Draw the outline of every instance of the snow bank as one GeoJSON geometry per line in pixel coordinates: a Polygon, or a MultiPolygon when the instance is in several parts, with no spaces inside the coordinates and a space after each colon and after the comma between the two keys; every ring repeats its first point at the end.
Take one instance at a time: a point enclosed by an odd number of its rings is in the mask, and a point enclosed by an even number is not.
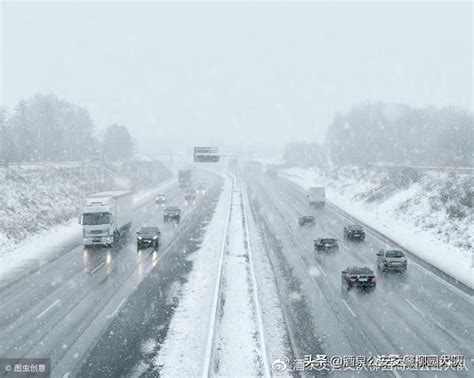
{"type": "Polygon", "coordinates": [[[65,165],[25,167],[18,166],[0,169],[0,278],[7,279],[7,273],[17,270],[35,268],[45,263],[69,245],[79,245],[83,231],[77,221],[84,199],[88,194],[99,191],[114,189],[144,189],[136,193],[134,201],[137,208],[152,200],[158,191],[166,190],[172,185],[171,174],[160,162],[133,163],[106,165],[98,164],[65,166],[65,165]]]}
{"type": "Polygon", "coordinates": [[[113,164],[90,164],[67,166],[63,165],[27,167],[15,166],[7,168],[0,168],[0,251],[18,243],[42,230],[48,229],[54,226],[66,223],[78,216],[85,197],[89,194],[104,190],[124,189],[136,191],[154,187],[172,175],[160,162],[132,162],[113,164]]]}
{"type": "Polygon", "coordinates": [[[242,198],[234,194],[231,218],[229,225],[229,233],[228,248],[226,252],[226,259],[224,265],[223,280],[222,317],[219,324],[216,354],[217,376],[230,376],[234,375],[245,376],[255,376],[262,375],[262,369],[259,348],[256,336],[259,331],[256,324],[254,304],[251,299],[254,288],[252,284],[249,266],[249,255],[245,244],[244,225],[244,220],[242,208],[242,198]]]}
{"type": "Polygon", "coordinates": [[[382,171],[358,169],[320,170],[296,168],[282,170],[283,175],[304,188],[320,185],[327,187],[327,199],[352,216],[395,241],[400,245],[441,270],[474,289],[473,247],[474,243],[474,217],[472,207],[472,178],[467,175],[452,175],[445,173],[416,173],[414,177],[408,177],[414,172],[407,172],[395,175],[382,171]]]}
{"type": "Polygon", "coordinates": [[[204,359],[209,326],[210,312],[213,308],[213,303],[217,270],[220,258],[221,248],[223,242],[224,230],[229,203],[231,187],[229,180],[226,179],[223,190],[212,220],[209,224],[200,249],[196,251],[193,268],[183,289],[183,296],[180,300],[174,314],[165,340],[154,362],[155,366],[160,366],[160,376],[196,376],[196,369],[204,359]]]}

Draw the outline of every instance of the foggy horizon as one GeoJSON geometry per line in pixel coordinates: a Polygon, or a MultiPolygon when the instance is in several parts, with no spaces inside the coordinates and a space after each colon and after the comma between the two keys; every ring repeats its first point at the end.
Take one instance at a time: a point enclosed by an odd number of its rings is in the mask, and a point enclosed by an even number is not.
{"type": "Polygon", "coordinates": [[[382,102],[407,104],[414,107],[453,106],[472,111],[472,3],[466,3],[261,3],[89,3],[23,3],[3,2],[2,7],[2,85],[1,102],[11,110],[19,100],[38,93],[53,94],[87,108],[99,131],[114,123],[127,125],[136,142],[139,151],[152,152],[157,147],[173,145],[179,148],[192,145],[270,145],[280,147],[291,141],[322,141],[335,114],[360,103],[382,102]]]}

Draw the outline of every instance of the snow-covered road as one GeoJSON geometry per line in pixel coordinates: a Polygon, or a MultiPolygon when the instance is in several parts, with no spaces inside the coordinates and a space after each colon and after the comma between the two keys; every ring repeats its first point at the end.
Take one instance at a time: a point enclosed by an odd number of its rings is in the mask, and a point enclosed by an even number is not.
{"type": "MultiPolygon", "coordinates": [[[[342,240],[342,227],[354,221],[331,207],[315,209],[308,205],[305,190],[284,178],[269,179],[249,175],[247,180],[258,224],[267,239],[267,247],[273,256],[275,274],[282,296],[282,304],[286,309],[289,328],[295,340],[297,357],[301,359],[306,355],[322,353],[329,356],[353,355],[436,355],[447,354],[463,355],[468,369],[472,369],[472,336],[474,332],[474,323],[471,315],[474,309],[472,296],[456,288],[426,268],[410,261],[407,275],[378,273],[375,267],[375,252],[390,245],[389,240],[368,230],[365,242],[359,243],[342,240]],[[349,266],[367,266],[377,272],[377,287],[374,292],[365,294],[352,292],[348,295],[341,292],[341,271],[349,266]],[[339,239],[339,252],[316,255],[311,242],[318,237],[334,237],[339,239]],[[316,226],[308,229],[298,227],[297,217],[304,214],[313,214],[316,218],[316,226]]],[[[443,372],[445,376],[468,375],[467,371],[450,371],[443,372]]],[[[423,374],[419,372],[403,374],[408,376],[423,374]]],[[[426,372],[426,376],[434,372],[426,372]]]]}
{"type": "MultiPolygon", "coordinates": [[[[166,191],[170,202],[184,208],[183,222],[178,226],[162,223],[162,209],[153,203],[154,190],[136,198],[135,226],[157,224],[162,229],[163,243],[159,251],[137,251],[135,240],[128,240],[112,249],[85,249],[81,246],[66,244],[56,245],[57,258],[49,261],[35,271],[0,288],[0,355],[7,357],[51,357],[53,377],[74,376],[253,376],[301,373],[296,371],[307,356],[442,355],[463,355],[468,369],[472,369],[472,346],[474,301],[471,295],[448,282],[436,271],[410,260],[407,275],[377,273],[377,289],[372,293],[341,292],[340,271],[348,266],[361,265],[375,269],[375,251],[392,243],[387,237],[368,228],[363,244],[342,240],[342,226],[354,222],[352,218],[334,206],[319,209],[309,208],[304,188],[281,176],[273,179],[246,172],[237,184],[223,171],[201,171],[196,174],[209,179],[209,187],[193,205],[185,205],[182,191],[172,182],[166,191]],[[339,253],[315,254],[312,244],[314,238],[332,235],[340,240],[339,253]],[[296,218],[304,213],[316,216],[316,225],[312,228],[299,228],[296,218]]],[[[432,376],[433,371],[404,372],[403,376],[432,376]]],[[[448,371],[443,376],[468,376],[470,371],[448,371]]],[[[337,375],[353,375],[353,371],[338,371],[337,375]]],[[[388,376],[398,376],[399,372],[382,372],[388,376]]],[[[374,374],[361,370],[361,376],[374,374]]]]}

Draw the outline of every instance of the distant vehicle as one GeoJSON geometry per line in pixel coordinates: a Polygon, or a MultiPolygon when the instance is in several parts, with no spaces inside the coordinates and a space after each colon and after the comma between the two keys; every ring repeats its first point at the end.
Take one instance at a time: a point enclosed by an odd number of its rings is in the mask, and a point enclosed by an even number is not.
{"type": "Polygon", "coordinates": [[[169,206],[164,209],[163,216],[163,221],[166,223],[173,221],[179,223],[180,221],[181,210],[178,207],[174,206],[169,206]]]}
{"type": "Polygon", "coordinates": [[[398,250],[387,250],[381,249],[376,255],[377,264],[377,268],[383,272],[391,270],[392,271],[401,271],[403,272],[407,271],[407,259],[405,255],[402,251],[398,250]]]}
{"type": "Polygon", "coordinates": [[[167,196],[164,194],[158,194],[155,199],[156,204],[157,204],[161,205],[166,203],[167,201],[167,196]]]}
{"type": "Polygon", "coordinates": [[[267,177],[272,178],[272,179],[277,177],[278,173],[276,165],[270,164],[266,166],[266,173],[267,177]]]}
{"type": "Polygon", "coordinates": [[[298,222],[301,227],[306,226],[313,226],[316,224],[315,219],[315,217],[310,215],[305,215],[298,218],[298,222]]]}
{"type": "Polygon", "coordinates": [[[206,182],[202,180],[198,183],[197,187],[197,191],[203,193],[205,193],[206,189],[206,182]]]}
{"type": "Polygon", "coordinates": [[[190,169],[182,169],[178,171],[178,181],[179,185],[181,188],[188,187],[191,185],[192,177],[192,170],[190,169]]]}
{"type": "Polygon", "coordinates": [[[323,187],[310,187],[309,190],[307,197],[308,197],[310,205],[316,207],[321,207],[325,205],[325,188],[323,187]]]}
{"type": "Polygon", "coordinates": [[[341,272],[341,277],[342,287],[348,291],[355,287],[362,289],[372,289],[376,287],[376,277],[374,273],[370,268],[366,267],[349,267],[341,272]]]}
{"type": "Polygon", "coordinates": [[[160,242],[161,233],[158,227],[142,227],[137,233],[137,248],[150,247],[159,248],[160,242]]]}
{"type": "Polygon", "coordinates": [[[333,238],[321,238],[314,240],[314,247],[316,251],[330,250],[334,249],[338,249],[338,244],[337,239],[333,238]]]}
{"type": "Polygon", "coordinates": [[[196,193],[194,189],[190,188],[188,188],[185,192],[184,197],[185,201],[189,202],[194,201],[195,201],[196,197],[196,193]]]}
{"type": "Polygon", "coordinates": [[[365,237],[365,231],[363,227],[359,225],[349,225],[344,227],[344,238],[350,240],[357,240],[364,241],[365,237]]]}
{"type": "Polygon", "coordinates": [[[94,245],[112,246],[118,241],[120,237],[128,233],[132,224],[132,193],[127,191],[109,191],[102,192],[92,195],[86,199],[86,204],[82,212],[79,223],[83,225],[83,241],[85,246],[94,245]]]}

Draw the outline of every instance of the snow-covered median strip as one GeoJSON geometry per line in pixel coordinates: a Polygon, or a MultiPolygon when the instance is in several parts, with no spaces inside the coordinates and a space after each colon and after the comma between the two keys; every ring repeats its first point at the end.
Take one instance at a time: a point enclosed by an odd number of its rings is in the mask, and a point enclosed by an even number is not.
{"type": "Polygon", "coordinates": [[[209,224],[200,249],[195,252],[193,268],[183,289],[183,296],[180,300],[170,324],[166,338],[160,349],[159,355],[155,358],[154,365],[160,366],[160,376],[198,376],[200,367],[205,358],[206,352],[206,345],[209,332],[211,313],[214,309],[214,296],[222,246],[225,237],[226,220],[228,216],[231,194],[231,183],[227,179],[224,184],[223,190],[211,222],[209,224]]]}
{"type": "MultiPolygon", "coordinates": [[[[357,200],[357,194],[371,190],[370,183],[363,183],[345,182],[339,186],[347,190],[336,191],[334,187],[329,186],[314,170],[293,168],[281,172],[284,176],[303,188],[307,189],[311,186],[326,186],[327,199],[345,212],[396,242],[401,246],[469,287],[474,288],[474,273],[472,252],[460,248],[437,239],[431,232],[419,229],[414,221],[410,221],[409,216],[397,216],[394,209],[412,196],[418,195],[420,188],[415,184],[406,189],[402,189],[385,200],[381,202],[370,203],[357,200]],[[346,195],[351,191],[351,196],[346,195]]],[[[426,211],[426,216],[430,215],[430,209],[424,209],[420,207],[414,211],[426,211]]],[[[474,232],[472,224],[466,230],[466,235],[474,232]]]]}
{"type": "MultiPolygon", "coordinates": [[[[201,248],[194,254],[194,264],[188,280],[183,288],[179,304],[175,311],[166,337],[154,362],[161,376],[263,376],[270,376],[264,327],[262,316],[263,311],[270,315],[269,308],[260,306],[260,292],[253,268],[248,226],[248,218],[245,213],[245,207],[247,203],[243,201],[243,192],[239,189],[232,190],[230,181],[226,180],[223,191],[212,220],[207,228],[201,248]]],[[[279,345],[271,349],[274,351],[283,351],[283,338],[278,339],[272,334],[272,342],[277,341],[279,345]]],[[[280,326],[273,331],[285,334],[280,326]]],[[[263,292],[269,293],[268,288],[264,288],[263,292]]],[[[276,293],[272,293],[272,298],[277,298],[276,293]]]]}
{"type": "Polygon", "coordinates": [[[259,344],[264,343],[264,338],[257,338],[257,334],[262,336],[259,309],[254,296],[254,287],[253,272],[251,268],[249,250],[246,244],[246,236],[244,228],[244,218],[241,191],[234,193],[232,204],[231,217],[229,232],[229,242],[225,261],[222,287],[223,293],[221,300],[221,310],[222,314],[217,331],[217,341],[214,365],[216,376],[254,376],[269,375],[264,345],[263,349],[259,344]]]}

